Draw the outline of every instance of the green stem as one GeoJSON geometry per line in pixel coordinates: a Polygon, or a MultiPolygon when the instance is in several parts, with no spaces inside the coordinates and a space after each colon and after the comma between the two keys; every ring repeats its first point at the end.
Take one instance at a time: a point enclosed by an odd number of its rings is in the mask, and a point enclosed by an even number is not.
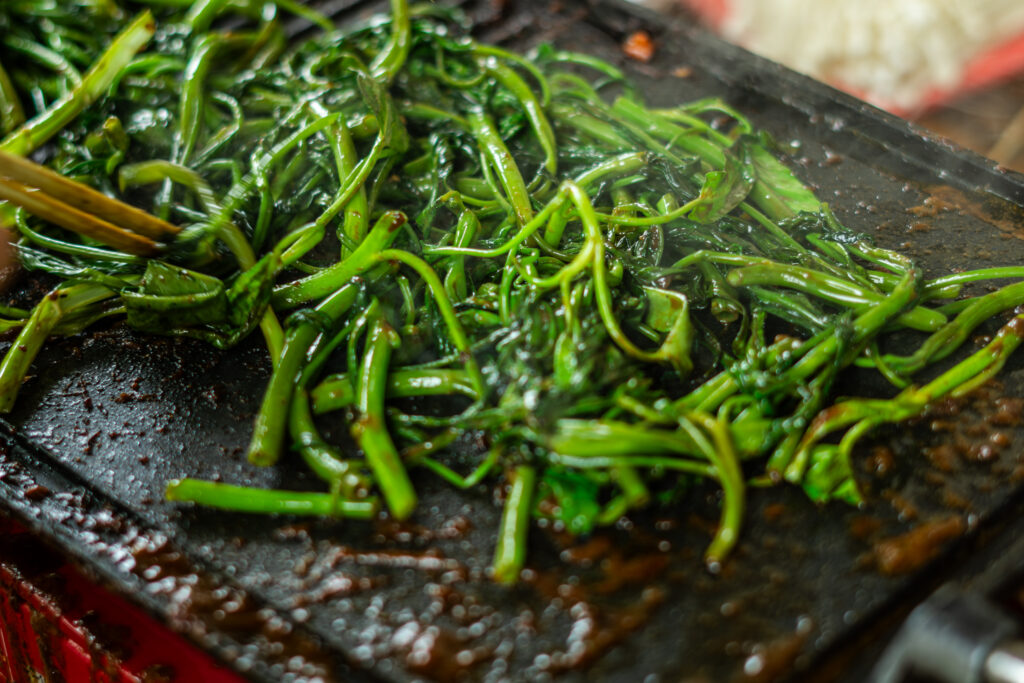
{"type": "Polygon", "coordinates": [[[403,264],[411,268],[422,278],[433,295],[440,314],[447,327],[452,343],[462,355],[464,366],[477,395],[482,397],[486,395],[486,386],[472,351],[471,344],[449,298],[445,292],[443,284],[433,269],[423,260],[406,251],[391,249],[387,249],[371,256],[371,262],[375,263],[393,261],[403,264]]]}
{"type": "Polygon", "coordinates": [[[492,448],[483,462],[472,471],[469,475],[464,477],[446,466],[428,457],[419,457],[414,460],[415,464],[426,468],[452,485],[463,490],[471,488],[480,483],[493,469],[498,462],[498,448],[492,448]]]}
{"type": "Polygon", "coordinates": [[[411,22],[407,0],[391,0],[391,34],[387,44],[384,49],[370,65],[370,71],[378,78],[387,83],[391,82],[404,65],[412,45],[411,22]]]}
{"type": "MultiPolygon", "coordinates": [[[[557,171],[557,145],[554,133],[539,101],[525,81],[512,69],[493,58],[483,59],[483,65],[487,72],[514,95],[523,108],[532,129],[545,155],[544,167],[548,173],[554,176],[557,171]]],[[[471,117],[469,122],[473,125],[471,117]]]]}
{"type": "Polygon", "coordinates": [[[44,343],[65,316],[80,309],[99,303],[116,295],[109,288],[91,284],[76,284],[55,289],[44,297],[35,307],[16,338],[0,363],[0,413],[6,413],[13,409],[21,385],[33,361],[44,343]]]}
{"type": "Polygon", "coordinates": [[[0,151],[22,156],[30,154],[61,130],[82,111],[102,96],[118,76],[120,72],[149,41],[157,29],[150,11],[144,11],[115,37],[107,49],[82,78],[81,83],[56,102],[48,109],[32,119],[0,141],[0,151]]]}
{"type": "Polygon", "coordinates": [[[713,444],[707,443],[688,419],[681,420],[680,424],[701,447],[708,459],[713,462],[720,482],[723,488],[723,507],[719,527],[712,542],[705,552],[705,563],[712,572],[717,573],[720,569],[721,563],[738,541],[740,529],[744,512],[745,486],[743,477],[727,423],[713,418],[708,415],[692,414],[688,416],[702,425],[712,436],[713,444]]]}
{"type": "Polygon", "coordinates": [[[536,472],[532,466],[520,465],[515,468],[510,477],[510,489],[504,505],[493,565],[494,579],[500,583],[509,584],[516,582],[525,563],[526,547],[533,493],[536,480],[536,472]]]}
{"type": "MultiPolygon", "coordinates": [[[[388,399],[446,395],[461,395],[474,400],[479,398],[467,372],[463,370],[451,369],[421,369],[419,370],[400,370],[390,373],[388,377],[387,394],[388,399]]],[[[347,373],[327,377],[311,391],[311,395],[313,412],[318,415],[348,407],[354,404],[356,399],[351,380],[347,373]]]]}
{"type": "Polygon", "coordinates": [[[350,284],[341,287],[310,312],[299,319],[298,323],[288,330],[280,357],[270,377],[255,424],[248,451],[248,458],[251,463],[261,466],[275,465],[280,456],[293,392],[306,364],[308,351],[314,340],[321,334],[329,331],[352,305],[358,293],[358,287],[350,284]]]}
{"type": "Polygon", "coordinates": [[[7,135],[26,120],[24,111],[13,84],[8,74],[0,63],[0,135],[7,135]]]}
{"type": "Polygon", "coordinates": [[[341,499],[332,494],[288,491],[239,486],[195,479],[187,478],[168,481],[166,499],[173,502],[190,502],[209,507],[233,511],[272,514],[337,517],[368,520],[376,516],[377,506],[374,500],[353,501],[341,499]]]}
{"type": "Polygon", "coordinates": [[[398,231],[406,222],[405,214],[395,211],[389,211],[381,216],[362,242],[347,258],[311,276],[277,287],[272,298],[272,304],[275,309],[292,308],[309,301],[318,299],[348,284],[355,276],[364,272],[379,261],[374,258],[397,238],[398,231]]]}
{"type": "Polygon", "coordinates": [[[513,210],[518,224],[524,226],[530,223],[533,218],[533,211],[529,192],[514,157],[508,149],[497,130],[491,118],[480,109],[474,109],[467,116],[471,131],[477,139],[484,157],[494,169],[503,188],[507,199],[513,210]]]}
{"type": "Polygon", "coordinates": [[[357,403],[361,414],[352,428],[353,435],[364,454],[391,515],[402,521],[411,515],[417,504],[417,496],[396,448],[386,428],[384,403],[386,394],[388,370],[392,349],[398,345],[397,335],[382,316],[372,322],[367,335],[364,353],[360,368],[357,392],[357,403]]]}
{"type": "MultiPolygon", "coordinates": [[[[757,265],[752,265],[731,271],[728,276],[729,283],[738,287],[765,286],[783,286],[816,296],[832,303],[849,307],[860,313],[880,303],[885,297],[848,281],[833,277],[815,270],[773,262],[768,262],[757,265]]],[[[947,318],[941,312],[918,306],[896,318],[897,323],[911,329],[930,332],[937,330],[947,322],[947,318]]]]}
{"type": "Polygon", "coordinates": [[[885,423],[900,422],[921,414],[929,404],[946,395],[959,396],[975,388],[989,379],[1002,368],[1008,358],[1024,341],[1024,314],[1020,314],[1004,325],[987,345],[922,387],[909,387],[891,400],[878,399],[852,400],[836,404],[819,413],[804,434],[795,458],[786,473],[787,480],[798,481],[804,471],[802,464],[808,460],[815,445],[831,432],[848,425],[857,424],[856,432],[852,429],[843,440],[842,449],[847,456],[855,441],[872,427],[885,423]]]}
{"type": "Polygon", "coordinates": [[[317,476],[328,484],[332,492],[351,496],[352,491],[359,480],[355,473],[356,468],[353,463],[342,458],[339,452],[322,438],[314,423],[310,405],[309,395],[305,388],[297,387],[292,398],[289,414],[289,432],[304,461],[317,476]]]}

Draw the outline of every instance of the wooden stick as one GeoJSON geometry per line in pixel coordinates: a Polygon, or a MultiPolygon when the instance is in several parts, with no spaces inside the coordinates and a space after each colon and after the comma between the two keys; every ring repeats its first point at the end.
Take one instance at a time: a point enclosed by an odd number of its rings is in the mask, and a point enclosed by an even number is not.
{"type": "Polygon", "coordinates": [[[39,188],[61,203],[97,217],[104,221],[158,241],[163,241],[178,234],[181,229],[144,211],[96,191],[81,183],[76,182],[24,158],[0,151],[0,177],[6,177],[19,184],[39,188]]]}
{"type": "Polygon", "coordinates": [[[1015,160],[1024,146],[1024,107],[1022,107],[1006,126],[993,146],[986,152],[986,156],[994,160],[1001,165],[1009,168],[1013,168],[1015,160]]]}
{"type": "Polygon", "coordinates": [[[159,245],[148,238],[123,229],[91,214],[59,201],[50,196],[41,190],[23,185],[12,180],[0,178],[0,200],[11,202],[38,217],[74,232],[93,238],[103,243],[128,253],[143,256],[153,256],[160,251],[159,245]]]}

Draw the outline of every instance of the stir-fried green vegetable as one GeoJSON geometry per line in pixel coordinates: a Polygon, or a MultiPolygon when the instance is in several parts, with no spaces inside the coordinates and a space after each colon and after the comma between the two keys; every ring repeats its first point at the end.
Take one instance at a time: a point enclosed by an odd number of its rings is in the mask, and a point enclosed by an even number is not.
{"type": "Polygon", "coordinates": [[[0,403],[8,411],[35,354],[49,335],[78,333],[100,318],[119,315],[141,332],[190,336],[227,349],[259,327],[274,364],[248,449],[252,464],[270,467],[291,449],[324,481],[325,492],[260,491],[189,479],[169,483],[168,498],[239,511],[366,517],[379,505],[400,520],[414,513],[418,497],[410,470],[423,470],[463,489],[489,480],[505,488],[505,509],[497,535],[494,575],[513,582],[522,568],[531,517],[552,517],[580,535],[642,507],[669,503],[696,480],[712,480],[722,488],[721,521],[704,557],[717,568],[740,536],[748,479],[799,484],[814,501],[860,500],[849,462],[856,441],[877,425],[919,415],[934,399],[965,392],[995,374],[1024,336],[1024,316],[1015,317],[983,348],[921,387],[913,376],[955,351],[980,323],[1024,303],[1024,282],[950,302],[968,281],[1024,277],[1024,267],[980,270],[928,280],[914,261],[850,231],[783,165],[742,115],[716,99],[649,109],[615,68],[589,57],[543,48],[529,59],[469,40],[453,12],[393,0],[391,16],[289,45],[281,27],[284,14],[299,13],[326,27],[330,24],[294,1],[158,2],[134,19],[112,0],[54,4],[24,0],[0,6],[0,149],[23,155],[45,146],[51,168],[185,227],[156,260],[119,253],[3,206],[24,267],[57,275],[65,281],[30,313],[5,308],[2,326],[21,330],[0,368],[0,403]],[[876,369],[900,390],[893,398],[834,401],[831,390],[840,372],[853,364],[876,369]],[[348,451],[321,438],[316,421],[329,414],[349,422],[356,448],[348,451]],[[882,353],[885,335],[903,328],[927,334],[909,357],[882,353]],[[449,445],[483,440],[475,461],[449,455],[449,445]]]}

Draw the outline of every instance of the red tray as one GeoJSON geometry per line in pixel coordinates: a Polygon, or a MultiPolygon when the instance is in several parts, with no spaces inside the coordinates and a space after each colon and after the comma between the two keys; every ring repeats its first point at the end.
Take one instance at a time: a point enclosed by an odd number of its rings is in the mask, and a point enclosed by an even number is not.
{"type": "Polygon", "coordinates": [[[96,585],[74,567],[66,563],[16,523],[0,517],[0,683],[31,683],[57,680],[72,683],[180,683],[201,681],[205,683],[241,683],[242,679],[123,599],[96,585]]]}

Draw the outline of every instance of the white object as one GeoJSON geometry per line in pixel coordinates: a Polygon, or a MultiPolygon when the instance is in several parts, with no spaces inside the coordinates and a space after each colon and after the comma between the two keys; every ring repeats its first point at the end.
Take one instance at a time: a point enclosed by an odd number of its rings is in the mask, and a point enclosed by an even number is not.
{"type": "Polygon", "coordinates": [[[962,82],[966,65],[977,56],[1024,33],[1024,0],[683,0],[706,16],[717,15],[719,32],[729,40],[794,69],[839,86],[886,108],[908,111],[917,108],[934,93],[956,89],[962,82]]]}

